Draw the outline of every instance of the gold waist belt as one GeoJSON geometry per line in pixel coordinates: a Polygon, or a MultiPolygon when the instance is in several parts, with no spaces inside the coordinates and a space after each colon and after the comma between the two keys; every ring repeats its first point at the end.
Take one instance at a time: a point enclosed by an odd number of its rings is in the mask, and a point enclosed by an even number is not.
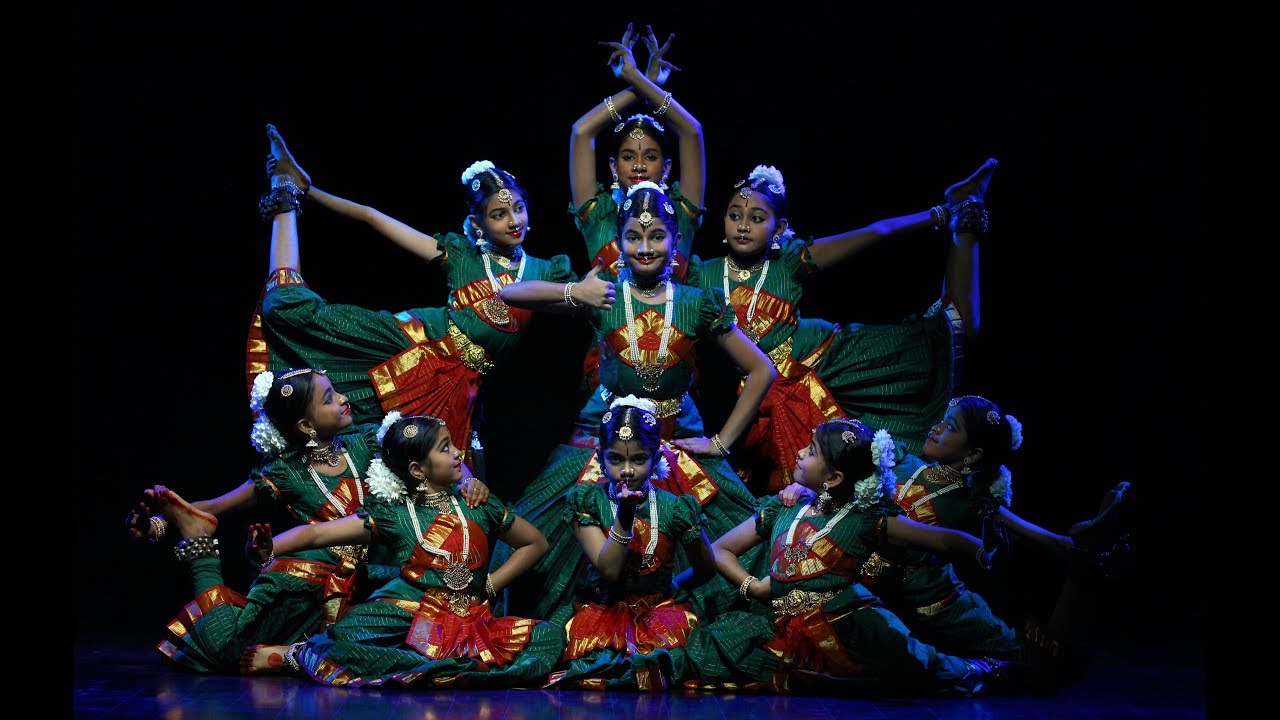
{"type": "Polygon", "coordinates": [[[780,598],[774,598],[771,603],[775,613],[781,615],[801,615],[815,607],[819,607],[836,596],[838,591],[812,592],[797,589],[780,598]]]}
{"type": "Polygon", "coordinates": [[[766,354],[775,366],[779,366],[790,358],[793,345],[793,337],[788,337],[785,341],[766,354]]]}
{"type": "Polygon", "coordinates": [[[368,545],[345,545],[343,546],[329,546],[329,550],[340,557],[352,560],[358,564],[364,561],[367,555],[368,545]]]}
{"type": "Polygon", "coordinates": [[[483,347],[473,341],[462,332],[453,322],[449,320],[448,327],[448,334],[459,354],[464,365],[480,374],[484,375],[494,367],[493,362],[488,359],[488,354],[483,347]]]}
{"type": "MultiPolygon", "coordinates": [[[[423,593],[424,600],[429,597],[441,605],[446,606],[455,614],[461,617],[470,617],[470,606],[484,604],[483,599],[463,592],[458,592],[443,588],[427,588],[423,593]]],[[[422,601],[401,600],[390,598],[381,598],[382,601],[394,603],[408,612],[416,612],[422,607],[422,601]]]]}

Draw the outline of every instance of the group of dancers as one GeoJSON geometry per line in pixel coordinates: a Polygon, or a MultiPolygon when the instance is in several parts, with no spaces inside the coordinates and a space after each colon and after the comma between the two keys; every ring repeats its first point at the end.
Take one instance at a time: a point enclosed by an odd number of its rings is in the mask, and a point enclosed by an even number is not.
{"type": "Polygon", "coordinates": [[[248,481],[218,497],[188,501],[175,487],[149,487],[126,521],[134,538],[168,543],[190,569],[195,597],[167,627],[158,648],[177,664],[201,673],[294,673],[333,686],[485,687],[935,694],[1054,687],[1080,671],[1077,635],[1098,581],[1098,557],[1113,545],[1127,482],[1106,493],[1096,517],[1057,534],[1013,514],[1009,460],[1022,443],[1021,423],[985,397],[952,394],[961,357],[980,327],[978,247],[989,226],[985,197],[997,164],[993,158],[944,191],[942,203],[825,238],[797,235],[782,173],[763,163],[715,199],[723,202],[724,256],[706,259],[693,254],[692,241],[707,212],[702,127],[665,86],[671,71],[668,42],[629,29],[619,42],[609,42],[611,70],[626,87],[586,112],[572,128],[569,209],[585,241],[591,270],[577,276],[565,254],[542,260],[525,250],[529,211],[517,176],[487,160],[474,163],[460,177],[468,211],[460,232],[428,233],[314,185],[274,126],[268,126],[270,186],[258,208],[271,227],[270,272],[247,338],[252,443],[264,457],[248,481]],[[485,377],[504,368],[538,313],[582,315],[595,335],[584,359],[586,398],[569,436],[517,498],[499,498],[471,473],[473,416],[485,377]],[[446,274],[448,303],[395,313],[327,302],[300,274],[299,215],[311,204],[363,223],[446,274]],[[858,325],[799,317],[803,287],[885,237],[945,233],[950,243],[938,302],[899,323],[858,325]],[[1042,545],[1061,563],[1064,592],[1044,622],[1007,623],[961,577],[999,564],[1010,531],[1042,545]],[[242,593],[223,582],[217,519],[231,512],[263,512],[282,507],[298,522],[283,532],[253,521],[246,549],[261,571],[242,593]],[[707,428],[691,394],[699,351],[714,344],[739,371],[735,402],[719,428],[707,428]],[[596,143],[610,150],[608,185],[596,177],[596,143]],[[633,57],[637,38],[650,50],[644,72],[633,57]],[[648,113],[622,114],[638,102],[648,113]]]}

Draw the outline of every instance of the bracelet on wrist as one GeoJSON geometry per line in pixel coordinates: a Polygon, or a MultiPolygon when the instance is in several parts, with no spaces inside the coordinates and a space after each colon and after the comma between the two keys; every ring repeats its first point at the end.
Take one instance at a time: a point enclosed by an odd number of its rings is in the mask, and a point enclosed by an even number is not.
{"type": "Polygon", "coordinates": [[[274,552],[272,551],[265,560],[258,564],[260,571],[264,571],[274,562],[275,558],[274,552]]]}
{"type": "Polygon", "coordinates": [[[759,580],[755,576],[748,574],[740,584],[738,590],[740,597],[745,600],[748,599],[748,591],[752,582],[759,580]]]}
{"type": "Polygon", "coordinates": [[[724,458],[730,458],[730,452],[721,441],[717,433],[711,437],[711,442],[724,458]]]}
{"type": "Polygon", "coordinates": [[[633,535],[623,536],[614,528],[610,527],[607,537],[625,548],[629,544],[633,537],[633,535]]]}
{"type": "Polygon", "coordinates": [[[569,282],[565,284],[563,292],[564,302],[574,307],[578,307],[578,303],[574,299],[572,295],[572,289],[576,282],[569,282]]]}

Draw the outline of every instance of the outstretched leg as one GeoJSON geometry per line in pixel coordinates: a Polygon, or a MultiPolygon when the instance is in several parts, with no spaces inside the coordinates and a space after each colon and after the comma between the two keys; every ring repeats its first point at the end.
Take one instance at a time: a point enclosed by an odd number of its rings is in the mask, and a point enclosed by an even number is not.
{"type": "Polygon", "coordinates": [[[163,486],[157,486],[156,490],[146,492],[154,498],[156,507],[167,522],[177,529],[182,538],[188,538],[212,535],[217,527],[218,519],[210,513],[197,509],[175,492],[163,486]]]}
{"type": "Polygon", "coordinates": [[[294,183],[304,192],[310,188],[311,181],[309,176],[299,165],[288,149],[282,137],[274,125],[268,123],[266,127],[270,146],[270,150],[267,168],[268,175],[272,176],[272,187],[277,186],[281,180],[286,178],[294,183]]]}
{"type": "Polygon", "coordinates": [[[967,199],[973,199],[980,200],[984,199],[991,178],[998,164],[997,159],[989,158],[967,178],[947,188],[945,192],[945,199],[949,205],[954,205],[967,199]]]}

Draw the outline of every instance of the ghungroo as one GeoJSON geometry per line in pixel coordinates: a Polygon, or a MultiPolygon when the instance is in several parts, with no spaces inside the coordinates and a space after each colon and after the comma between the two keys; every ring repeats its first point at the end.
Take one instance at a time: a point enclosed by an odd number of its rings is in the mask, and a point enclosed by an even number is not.
{"type": "Polygon", "coordinates": [[[197,536],[183,539],[175,545],[174,550],[175,557],[180,561],[191,562],[203,558],[216,558],[220,556],[217,539],[210,536],[197,536]]]}
{"type": "Polygon", "coordinates": [[[960,203],[953,209],[952,220],[953,229],[955,233],[986,234],[989,229],[988,213],[983,201],[971,198],[960,203]]]}
{"type": "Polygon", "coordinates": [[[260,197],[258,207],[260,215],[265,222],[270,222],[273,217],[282,213],[293,211],[300,215],[302,214],[302,209],[301,197],[303,193],[297,185],[290,182],[285,182],[275,187],[260,197]]]}

